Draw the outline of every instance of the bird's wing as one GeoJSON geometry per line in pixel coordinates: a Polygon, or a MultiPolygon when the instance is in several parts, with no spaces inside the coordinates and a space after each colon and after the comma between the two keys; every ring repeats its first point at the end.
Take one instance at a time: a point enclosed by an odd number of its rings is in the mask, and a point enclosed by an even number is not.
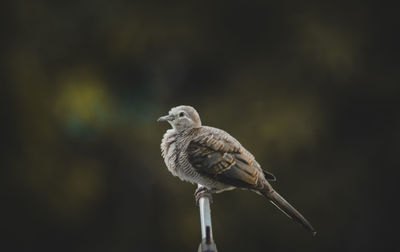
{"type": "Polygon", "coordinates": [[[242,147],[239,142],[227,133],[213,128],[213,130],[206,130],[197,135],[189,144],[187,150],[189,161],[194,168],[201,174],[226,184],[238,187],[251,188],[256,188],[258,185],[259,176],[262,171],[260,167],[254,158],[255,157],[242,147]]]}

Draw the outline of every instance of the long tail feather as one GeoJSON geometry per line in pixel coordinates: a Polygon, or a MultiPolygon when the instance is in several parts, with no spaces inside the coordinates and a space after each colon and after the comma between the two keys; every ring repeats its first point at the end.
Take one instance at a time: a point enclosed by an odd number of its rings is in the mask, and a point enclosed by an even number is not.
{"type": "Polygon", "coordinates": [[[315,236],[317,232],[315,230],[309,222],[290,204],[281,196],[276,192],[274,190],[270,190],[266,189],[267,190],[262,190],[260,191],[263,195],[269,199],[271,203],[272,203],[290,218],[291,218],[300,224],[306,229],[312,232],[313,236],[315,236]]]}

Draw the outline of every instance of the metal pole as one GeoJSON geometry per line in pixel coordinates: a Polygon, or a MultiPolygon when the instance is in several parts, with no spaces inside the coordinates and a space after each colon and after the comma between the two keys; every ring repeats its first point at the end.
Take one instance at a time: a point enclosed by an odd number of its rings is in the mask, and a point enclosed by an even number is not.
{"type": "MultiPolygon", "coordinates": [[[[201,227],[201,232],[202,240],[199,246],[198,251],[199,252],[217,252],[216,244],[214,243],[212,231],[211,214],[210,203],[210,199],[206,196],[202,196],[199,200],[200,219],[201,227]]],[[[198,188],[201,188],[203,186],[199,185],[198,184],[198,188]]]]}

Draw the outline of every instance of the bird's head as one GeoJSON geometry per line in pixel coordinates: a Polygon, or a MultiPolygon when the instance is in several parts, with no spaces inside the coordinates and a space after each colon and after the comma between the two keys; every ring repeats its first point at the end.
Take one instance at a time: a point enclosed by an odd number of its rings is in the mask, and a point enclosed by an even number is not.
{"type": "Polygon", "coordinates": [[[165,121],[169,122],[174,129],[178,131],[180,131],[191,128],[199,127],[201,126],[201,122],[200,117],[196,110],[192,107],[190,106],[183,105],[172,108],[171,110],[170,110],[168,115],[160,117],[157,121],[165,121]]]}

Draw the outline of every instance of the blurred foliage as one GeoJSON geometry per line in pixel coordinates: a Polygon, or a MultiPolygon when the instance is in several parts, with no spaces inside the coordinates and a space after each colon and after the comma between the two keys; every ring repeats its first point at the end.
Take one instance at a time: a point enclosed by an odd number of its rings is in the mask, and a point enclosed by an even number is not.
{"type": "Polygon", "coordinates": [[[17,0],[4,2],[2,10],[1,73],[2,162],[1,185],[3,227],[2,248],[11,251],[196,251],[200,239],[199,216],[193,199],[194,186],[180,181],[168,172],[160,155],[159,147],[162,136],[168,126],[154,121],[173,106],[187,104],[197,108],[204,124],[226,129],[257,157],[259,163],[278,177],[275,187],[311,221],[320,233],[314,239],[258,195],[244,191],[228,192],[214,197],[213,212],[214,235],[220,251],[356,251],[391,250],[396,232],[392,217],[398,215],[393,205],[400,139],[398,105],[399,101],[398,42],[394,26],[398,10],[389,6],[354,0],[341,3],[282,1],[164,1],[32,1],[17,0]]]}

